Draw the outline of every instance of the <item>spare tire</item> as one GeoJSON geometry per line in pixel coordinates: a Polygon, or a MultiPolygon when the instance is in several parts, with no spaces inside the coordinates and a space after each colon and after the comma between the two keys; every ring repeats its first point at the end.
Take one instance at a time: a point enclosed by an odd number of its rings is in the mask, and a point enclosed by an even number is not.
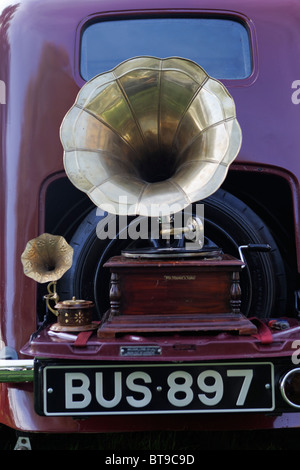
{"type": "MultiPolygon", "coordinates": [[[[286,302],[286,278],[284,264],[279,250],[269,229],[253,210],[238,198],[220,188],[217,192],[204,201],[205,237],[222,249],[224,253],[239,257],[238,246],[252,244],[270,244],[271,250],[266,253],[252,251],[243,253],[247,264],[241,275],[242,301],[242,311],[246,316],[267,317],[285,314],[286,302]]],[[[60,281],[59,290],[60,295],[64,300],[74,296],[88,300],[94,300],[98,319],[102,316],[108,307],[109,282],[110,272],[102,266],[111,256],[115,256],[136,242],[122,237],[131,222],[137,223],[141,218],[128,218],[128,224],[120,229],[118,218],[113,215],[104,213],[97,208],[90,212],[77,229],[70,243],[74,250],[73,265],[60,281]],[[108,237],[108,227],[116,227],[115,237],[108,237]]]]}

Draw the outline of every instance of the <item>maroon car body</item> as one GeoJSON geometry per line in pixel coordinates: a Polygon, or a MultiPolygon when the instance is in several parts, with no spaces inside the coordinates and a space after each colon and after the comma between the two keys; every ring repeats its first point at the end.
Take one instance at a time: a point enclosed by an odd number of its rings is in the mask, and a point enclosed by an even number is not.
{"type": "Polygon", "coordinates": [[[300,426],[299,410],[285,402],[280,394],[279,381],[284,374],[297,366],[297,352],[300,329],[298,322],[298,301],[300,262],[300,226],[299,213],[300,189],[298,89],[300,82],[299,46],[300,7],[298,1],[262,0],[143,0],[43,0],[2,0],[0,16],[1,144],[1,182],[0,261],[1,277],[0,346],[2,363],[37,358],[55,363],[59,362],[106,364],[150,363],[154,365],[184,363],[233,363],[237,361],[274,363],[274,394],[276,406],[268,411],[181,413],[179,419],[177,413],[93,415],[78,419],[68,416],[44,416],[36,411],[34,391],[38,381],[1,382],[0,387],[0,423],[21,431],[67,433],[167,429],[262,429],[300,426]],[[28,241],[47,231],[64,235],[69,242],[83,218],[92,208],[90,202],[68,182],[64,171],[59,129],[64,116],[73,104],[77,94],[85,82],[80,73],[80,37],[89,22],[134,18],[179,17],[193,18],[202,16],[232,18],[243,23],[247,29],[251,43],[252,71],[248,77],[236,80],[222,79],[235,101],[238,119],[243,133],[242,149],[230,170],[222,189],[243,201],[269,228],[277,244],[286,276],[280,287],[285,284],[285,302],[277,297],[275,309],[270,314],[278,328],[269,328],[269,321],[259,320],[268,334],[254,337],[235,336],[225,333],[212,336],[160,336],[146,337],[134,335],[108,340],[91,339],[86,347],[78,347],[66,340],[56,340],[49,336],[45,328],[33,337],[43,319],[40,286],[24,275],[20,258],[28,241]],[[120,349],[138,345],[159,348],[162,352],[158,355],[137,357],[120,354],[120,349]],[[279,320],[281,316],[289,325],[284,330],[279,320]]]}

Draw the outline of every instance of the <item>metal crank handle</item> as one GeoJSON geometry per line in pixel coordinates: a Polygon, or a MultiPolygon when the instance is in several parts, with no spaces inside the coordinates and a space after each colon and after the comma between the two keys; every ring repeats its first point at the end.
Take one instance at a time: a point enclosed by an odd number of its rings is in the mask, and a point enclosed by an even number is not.
{"type": "Polygon", "coordinates": [[[247,245],[242,245],[238,248],[241,261],[245,264],[244,265],[245,268],[246,262],[244,258],[242,250],[246,249],[250,251],[268,252],[269,251],[271,250],[271,246],[268,244],[249,244],[247,245]]]}

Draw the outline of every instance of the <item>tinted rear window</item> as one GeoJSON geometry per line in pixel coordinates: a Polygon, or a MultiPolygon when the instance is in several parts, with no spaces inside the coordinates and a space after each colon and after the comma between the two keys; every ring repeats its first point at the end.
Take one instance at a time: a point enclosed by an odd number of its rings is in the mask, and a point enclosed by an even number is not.
{"type": "Polygon", "coordinates": [[[123,61],[136,56],[146,55],[162,58],[173,56],[182,57],[195,61],[211,76],[218,79],[243,79],[249,77],[251,73],[251,52],[248,32],[244,25],[237,21],[226,19],[198,18],[156,18],[154,19],[135,19],[115,21],[105,21],[92,24],[86,28],[82,36],[81,49],[81,60],[80,64],[82,76],[86,81],[100,73],[105,72],[113,68],[123,61]]]}

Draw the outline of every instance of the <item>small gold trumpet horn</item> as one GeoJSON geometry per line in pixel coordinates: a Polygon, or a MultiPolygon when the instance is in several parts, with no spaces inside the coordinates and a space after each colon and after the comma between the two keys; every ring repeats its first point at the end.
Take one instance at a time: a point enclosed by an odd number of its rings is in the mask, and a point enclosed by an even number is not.
{"type": "Polygon", "coordinates": [[[33,279],[39,283],[49,283],[47,287],[48,293],[45,297],[47,305],[51,312],[57,316],[57,311],[50,306],[50,300],[55,302],[55,304],[59,301],[59,297],[56,291],[56,286],[57,282],[72,265],[73,255],[73,249],[62,236],[45,233],[29,241],[26,246],[24,251],[21,256],[21,262],[22,262],[25,275],[33,279]]]}

